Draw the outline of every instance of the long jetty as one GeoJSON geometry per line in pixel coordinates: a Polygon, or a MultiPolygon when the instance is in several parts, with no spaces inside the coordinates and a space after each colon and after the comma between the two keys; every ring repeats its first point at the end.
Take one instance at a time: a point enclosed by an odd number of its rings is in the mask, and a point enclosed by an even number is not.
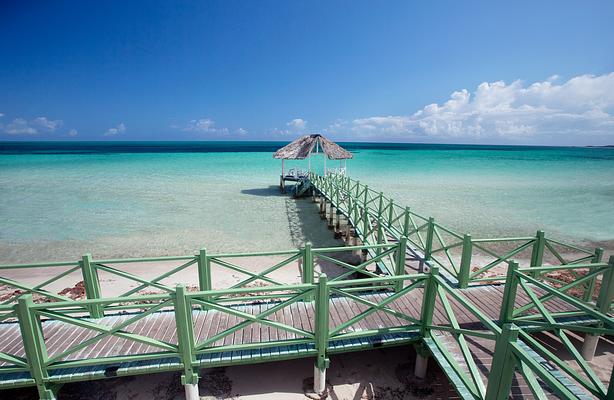
{"type": "Polygon", "coordinates": [[[558,241],[539,231],[533,236],[506,238],[475,238],[466,233],[459,233],[394,202],[391,198],[341,174],[309,175],[297,184],[296,194],[311,196],[329,226],[348,243],[345,247],[315,248],[308,244],[299,249],[273,252],[213,254],[204,249],[192,256],[98,260],[87,254],[78,261],[0,266],[0,283],[9,294],[0,305],[0,389],[36,386],[40,399],[53,400],[60,386],[64,383],[179,370],[188,400],[198,399],[199,369],[300,358],[314,358],[314,393],[325,393],[329,355],[384,346],[416,346],[415,376],[425,379],[429,358],[438,363],[460,396],[467,399],[547,398],[589,398],[614,399],[614,381],[601,379],[591,363],[601,336],[613,335],[612,300],[614,296],[614,256],[604,263],[602,249],[590,250],[558,241]],[[81,275],[86,298],[77,300],[49,289],[50,285],[71,274],[81,275]],[[162,261],[175,265],[156,278],[144,278],[117,266],[162,261]],[[119,296],[105,297],[101,273],[133,281],[137,285],[119,296]],[[247,277],[230,287],[213,288],[214,267],[231,270],[247,277]],[[7,270],[47,270],[44,281],[34,285],[6,277],[7,270]],[[199,287],[172,286],[162,282],[192,267],[197,270],[199,287]],[[239,265],[242,257],[274,257],[280,261],[254,272],[239,265]],[[297,263],[301,266],[301,283],[283,282],[274,273],[297,263]],[[321,263],[334,265],[343,272],[327,277],[321,263]],[[546,345],[539,337],[547,332],[555,343],[546,345]],[[145,289],[159,293],[140,295],[145,289]]]}

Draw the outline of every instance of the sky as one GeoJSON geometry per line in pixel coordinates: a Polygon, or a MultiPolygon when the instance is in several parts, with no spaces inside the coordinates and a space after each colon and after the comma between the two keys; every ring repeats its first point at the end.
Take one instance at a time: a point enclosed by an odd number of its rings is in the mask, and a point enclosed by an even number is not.
{"type": "Polygon", "coordinates": [[[398,1],[177,1],[62,1],[44,2],[0,1],[0,140],[290,140],[304,133],[322,133],[336,140],[403,142],[565,145],[614,145],[614,2],[610,1],[444,1],[422,2],[398,1]]]}

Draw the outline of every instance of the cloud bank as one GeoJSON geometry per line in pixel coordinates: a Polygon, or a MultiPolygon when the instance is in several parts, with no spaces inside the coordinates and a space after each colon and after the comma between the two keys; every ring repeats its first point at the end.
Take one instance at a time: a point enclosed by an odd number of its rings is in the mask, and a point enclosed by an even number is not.
{"type": "Polygon", "coordinates": [[[115,136],[119,134],[123,133],[126,131],[126,127],[124,123],[123,122],[121,123],[115,127],[107,129],[103,136],[109,137],[110,136],[115,136]]]}
{"type": "Polygon", "coordinates": [[[570,136],[589,138],[600,137],[607,140],[614,140],[614,72],[604,75],[581,75],[559,84],[557,76],[527,85],[518,80],[508,84],[502,81],[481,83],[471,94],[467,89],[453,92],[443,104],[432,103],[410,115],[384,116],[375,116],[355,119],[350,121],[339,121],[326,128],[327,133],[350,134],[355,138],[383,137],[416,140],[424,139],[450,141],[465,139],[473,141],[546,141],[552,143],[570,136]]]}
{"type": "MultiPolygon", "coordinates": [[[[191,132],[205,134],[209,134],[222,135],[224,136],[229,134],[228,128],[219,128],[215,126],[215,122],[209,118],[204,118],[200,119],[196,119],[188,121],[186,125],[182,127],[173,126],[171,127],[178,128],[185,132],[191,132]]],[[[238,128],[242,130],[242,135],[248,132],[242,128],[238,128]]]]}
{"type": "MultiPolygon", "coordinates": [[[[0,132],[10,135],[18,136],[21,135],[37,135],[41,133],[49,133],[54,132],[63,125],[63,120],[52,120],[45,117],[38,117],[31,120],[27,120],[23,118],[16,118],[5,125],[0,122],[0,132]]],[[[0,114],[0,118],[4,116],[4,114],[0,114]]]]}

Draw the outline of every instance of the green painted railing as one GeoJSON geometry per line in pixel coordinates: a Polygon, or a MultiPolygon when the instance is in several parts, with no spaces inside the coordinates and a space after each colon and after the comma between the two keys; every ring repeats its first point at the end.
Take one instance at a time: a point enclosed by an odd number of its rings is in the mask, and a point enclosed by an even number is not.
{"type": "MultiPolygon", "coordinates": [[[[565,373],[577,385],[583,388],[590,394],[599,398],[611,398],[614,392],[608,390],[592,367],[583,357],[572,342],[569,333],[601,336],[614,334],[614,319],[609,313],[614,292],[614,255],[607,264],[603,263],[568,265],[564,266],[544,266],[520,269],[516,262],[510,262],[508,270],[500,319],[503,324],[513,323],[517,328],[510,342],[522,340],[524,346],[513,346],[513,350],[518,362],[527,363],[529,369],[537,368],[534,358],[522,351],[528,347],[565,373]],[[561,359],[561,350],[554,351],[530,333],[551,331],[580,370],[574,369],[569,359],[561,359]],[[589,270],[582,277],[572,282],[554,282],[560,287],[554,287],[538,277],[555,273],[562,270],[569,271],[589,270]],[[593,282],[599,280],[601,287],[596,297],[586,295],[584,282],[593,282]],[[572,307],[571,311],[550,311],[547,306],[549,301],[561,301],[572,307]],[[525,304],[519,304],[518,295],[521,291],[530,300],[525,304]]],[[[550,387],[561,397],[569,398],[575,395],[566,387],[559,382],[549,382],[550,387]]]]}
{"type": "MultiPolygon", "coordinates": [[[[607,314],[614,291],[614,258],[608,263],[556,267],[560,269],[577,269],[590,268],[592,272],[584,279],[602,278],[596,304],[583,299],[583,294],[569,295],[580,283],[555,289],[532,276],[550,274],[555,267],[540,267],[521,269],[512,261],[508,270],[508,280],[513,283],[506,288],[500,325],[484,315],[458,290],[441,277],[437,265],[427,274],[370,277],[363,279],[329,281],[323,273],[316,282],[286,285],[277,282],[264,287],[246,287],[188,292],[184,286],[162,287],[165,293],[82,300],[62,300],[35,304],[31,293],[19,296],[17,303],[12,306],[20,328],[26,353],[25,357],[5,352],[0,354],[0,373],[28,371],[42,398],[53,399],[50,384],[62,381],[54,371],[97,365],[111,365],[148,360],[168,359],[165,369],[183,371],[182,382],[197,383],[196,369],[204,365],[202,356],[284,346],[302,346],[305,350],[299,355],[288,352],[271,359],[314,356],[318,367],[326,368],[333,342],[382,335],[415,333],[408,341],[424,341],[437,348],[467,390],[466,397],[480,399],[501,398],[502,393],[508,393],[515,367],[523,375],[534,393],[543,395],[543,390],[536,380],[537,376],[563,398],[573,398],[569,389],[554,378],[548,366],[534,360],[536,353],[568,374],[572,380],[600,399],[610,395],[577,353],[572,353],[583,368],[583,374],[571,369],[567,364],[531,337],[531,331],[555,330],[564,344],[569,344],[563,328],[598,335],[614,334],[614,320],[607,314]],[[54,339],[43,336],[43,326],[52,320],[80,328],[79,339],[61,352],[49,353],[48,342],[54,339]],[[136,333],[130,328],[140,321],[171,312],[176,334],[169,340],[163,340],[136,333]],[[84,358],[84,349],[109,338],[146,345],[147,350],[136,354],[125,354],[120,345],[117,355],[101,358],[84,358]],[[470,337],[494,341],[495,358],[488,382],[484,382],[467,342],[470,337]],[[194,319],[200,310],[213,311],[237,321],[228,328],[205,336],[195,328],[194,319]],[[237,344],[228,340],[234,333],[256,323],[274,328],[286,334],[279,337],[261,337],[256,341],[237,344]],[[362,305],[362,311],[335,325],[331,324],[330,300],[344,298],[362,305]],[[297,303],[312,304],[313,324],[297,325],[274,315],[297,303]],[[401,325],[357,330],[352,328],[375,313],[384,313],[404,321],[401,325]],[[415,291],[412,302],[420,298],[421,315],[407,315],[394,306],[395,301],[415,291]],[[543,306],[552,296],[561,299],[577,307],[576,313],[548,313],[543,306]],[[463,366],[452,354],[437,332],[450,333],[460,349],[463,366]],[[559,324],[559,317],[572,316],[594,318],[594,326],[559,324]],[[110,326],[104,319],[83,317],[95,309],[106,315],[122,315],[122,320],[110,326]],[[459,324],[459,313],[474,315],[481,325],[477,327],[464,327],[459,324]],[[533,301],[532,305],[517,306],[515,299],[518,288],[525,290],[533,301]],[[380,301],[374,301],[357,293],[388,291],[389,295],[380,301]],[[267,303],[271,306],[249,314],[238,304],[258,304],[267,303]],[[437,303],[445,316],[445,323],[433,322],[437,303]],[[530,308],[537,308],[539,315],[530,313],[530,308]],[[536,295],[535,288],[544,292],[536,295]]],[[[337,248],[312,250],[313,254],[328,254],[337,248]]],[[[360,250],[367,250],[367,246],[356,246],[360,250]]],[[[217,365],[225,365],[221,357],[217,365]]]]}
{"type": "MultiPolygon", "coordinates": [[[[41,398],[53,398],[49,386],[60,379],[54,371],[98,365],[106,366],[148,360],[169,359],[165,368],[169,370],[183,370],[183,383],[197,383],[198,376],[195,370],[204,364],[202,356],[214,353],[218,354],[284,346],[286,353],[272,359],[292,358],[298,356],[315,356],[321,365],[327,365],[331,342],[382,335],[416,332],[415,336],[406,340],[418,342],[421,321],[398,311],[389,304],[416,290],[421,290],[429,276],[424,274],[331,281],[322,273],[316,283],[237,288],[188,292],[183,285],[175,286],[172,291],[160,294],[79,300],[65,300],[34,304],[32,294],[21,295],[13,307],[18,320],[26,356],[19,356],[5,352],[0,354],[0,359],[4,364],[0,369],[0,373],[28,371],[38,388],[41,398]],[[55,339],[43,335],[43,327],[53,321],[78,328],[76,341],[60,352],[49,353],[47,344],[55,339]],[[172,319],[176,334],[165,340],[157,339],[142,333],[135,333],[134,325],[158,314],[172,319]],[[337,326],[332,325],[328,309],[330,300],[343,297],[358,302],[363,310],[337,326]],[[194,319],[198,316],[199,310],[214,311],[222,318],[234,319],[229,328],[205,336],[195,328],[194,319]],[[264,336],[239,344],[232,342],[232,334],[251,325],[271,326],[281,333],[277,338],[264,336]],[[377,312],[395,316],[404,323],[400,325],[358,330],[352,328],[377,312]],[[284,320],[278,314],[297,302],[315,316],[315,323],[284,320]],[[116,341],[117,354],[103,358],[85,357],[87,348],[110,338],[116,341]],[[373,301],[355,294],[379,288],[394,287],[400,281],[402,289],[382,301],[373,301]],[[83,317],[94,308],[122,319],[111,325],[107,319],[83,317]],[[237,302],[239,295],[243,304],[269,304],[258,312],[250,313],[241,308],[237,302]],[[145,350],[132,355],[122,343],[143,344],[145,350]],[[295,354],[287,349],[293,346],[303,346],[302,354],[295,354]],[[251,299],[251,303],[244,303],[244,299],[251,299]]],[[[151,319],[145,323],[156,326],[156,320],[151,319]]],[[[243,362],[256,362],[252,356],[243,362]]],[[[222,358],[218,364],[225,364],[222,358]]]]}
{"type": "Polygon", "coordinates": [[[614,292],[614,256],[608,264],[595,264],[559,267],[542,267],[519,269],[516,262],[509,262],[508,277],[510,284],[506,285],[500,320],[496,323],[482,313],[457,290],[453,289],[438,275],[438,267],[434,267],[431,272],[423,305],[423,329],[421,333],[425,341],[437,350],[450,366],[449,376],[453,374],[462,381],[468,393],[461,393],[465,398],[486,399],[508,399],[516,371],[522,376],[535,398],[545,398],[546,394],[537,377],[559,398],[576,399],[582,393],[605,399],[614,397],[614,388],[605,386],[589,363],[583,357],[571,341],[569,332],[600,336],[614,334],[614,319],[608,313],[614,292]],[[566,294],[582,284],[568,285],[563,288],[556,289],[531,276],[552,272],[556,268],[591,268],[591,274],[584,279],[590,279],[602,275],[602,284],[596,304],[587,302],[577,296],[566,294]],[[486,383],[467,342],[468,336],[494,342],[494,355],[486,383]],[[563,359],[560,351],[554,351],[536,338],[531,333],[553,331],[563,348],[572,357],[563,359]],[[481,325],[470,329],[461,327],[456,318],[459,306],[467,313],[474,315],[481,325]],[[432,333],[438,331],[451,333],[462,356],[462,366],[441,337],[432,333]],[[545,304],[556,298],[574,307],[576,311],[558,312],[549,311],[545,304]],[[450,324],[442,325],[432,324],[434,304],[438,301],[450,324]],[[528,303],[519,306],[516,299],[519,288],[527,293],[530,299],[528,303]],[[450,298],[456,301],[456,312],[451,305],[450,298]],[[572,367],[574,363],[579,366],[579,370],[572,367]],[[573,317],[567,321],[564,317],[573,317]]]}
{"type": "MultiPolygon", "coordinates": [[[[46,263],[0,265],[0,284],[4,286],[0,294],[4,295],[4,299],[0,305],[0,322],[16,317],[15,305],[19,297],[28,294],[35,296],[34,302],[56,302],[75,301],[66,295],[56,294],[49,286],[68,276],[72,276],[74,284],[83,284],[85,298],[95,300],[105,297],[127,297],[140,294],[175,293],[176,288],[163,280],[176,279],[177,274],[191,268],[198,279],[198,286],[189,288],[192,291],[196,290],[205,291],[214,289],[215,276],[225,269],[247,277],[230,286],[216,289],[235,289],[248,287],[252,285],[281,286],[296,283],[296,281],[282,281],[273,275],[283,268],[291,268],[293,263],[298,264],[301,282],[311,284],[325,269],[325,265],[335,266],[339,271],[331,274],[331,281],[345,280],[353,277],[376,277],[381,276],[377,269],[384,257],[403,264],[401,243],[395,243],[323,248],[314,248],[308,243],[301,249],[282,251],[243,253],[227,253],[211,254],[204,248],[195,256],[176,256],[98,260],[87,254],[77,261],[46,263]],[[7,277],[12,272],[30,270],[46,277],[41,283],[32,284],[7,277]],[[166,263],[156,267],[165,271],[154,277],[147,278],[130,272],[131,267],[139,264],[151,267],[151,263],[166,263]],[[122,279],[137,285],[118,295],[103,295],[117,284],[109,282],[109,278],[122,279]],[[256,272],[242,264],[240,260],[250,258],[252,264],[257,264],[256,272]],[[368,259],[362,255],[370,252],[378,255],[368,259]],[[352,258],[347,255],[358,254],[352,258]],[[104,274],[105,279],[100,278],[104,274]]],[[[91,304],[88,309],[91,318],[103,317],[105,309],[104,304],[91,304]]],[[[393,265],[394,269],[401,271],[399,267],[393,265]]]]}
{"type": "MultiPolygon", "coordinates": [[[[527,267],[535,267],[545,265],[566,265],[590,262],[600,263],[603,253],[603,249],[588,250],[547,237],[543,231],[538,231],[535,236],[498,238],[476,238],[469,234],[461,234],[436,222],[434,218],[421,215],[414,212],[408,207],[403,207],[390,198],[349,177],[331,174],[324,176],[311,173],[310,179],[315,191],[329,201],[337,210],[337,215],[344,215],[355,229],[356,233],[364,244],[386,243],[389,241],[400,242],[403,237],[407,238],[408,246],[422,254],[424,260],[430,264],[439,266],[456,280],[461,288],[467,287],[470,283],[488,283],[497,281],[504,282],[507,262],[513,259],[524,261],[527,267]]],[[[586,281],[587,289],[595,283],[586,281]]]]}

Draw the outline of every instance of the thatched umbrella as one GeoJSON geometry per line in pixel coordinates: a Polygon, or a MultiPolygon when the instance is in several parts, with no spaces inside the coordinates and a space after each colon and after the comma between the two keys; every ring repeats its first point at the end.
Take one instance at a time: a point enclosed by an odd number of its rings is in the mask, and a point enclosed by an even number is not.
{"type": "Polygon", "coordinates": [[[335,160],[344,160],[353,158],[352,154],[337,144],[330,140],[319,134],[303,135],[275,152],[273,157],[282,160],[282,178],[284,175],[284,160],[302,160],[306,158],[309,160],[309,170],[311,166],[310,159],[312,153],[318,154],[321,151],[324,155],[324,170],[326,174],[326,159],[335,160]]]}

